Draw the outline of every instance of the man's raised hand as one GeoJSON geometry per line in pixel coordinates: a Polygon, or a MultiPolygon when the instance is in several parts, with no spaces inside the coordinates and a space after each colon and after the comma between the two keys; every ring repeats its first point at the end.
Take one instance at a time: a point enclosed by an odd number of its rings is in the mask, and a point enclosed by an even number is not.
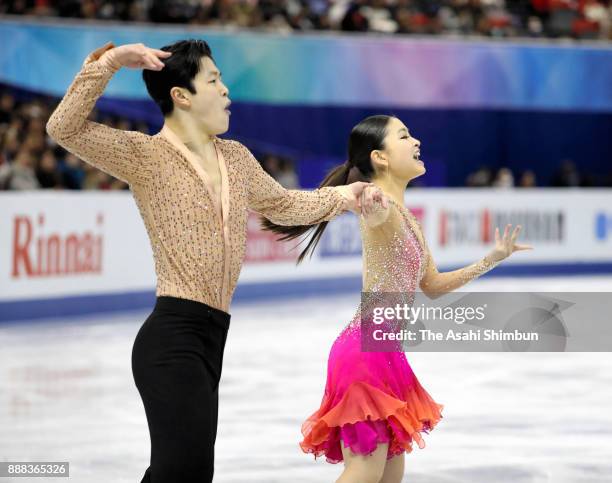
{"type": "Polygon", "coordinates": [[[172,53],[148,47],[141,43],[135,44],[128,44],[115,47],[104,53],[105,56],[109,56],[112,61],[124,67],[140,69],[146,69],[159,71],[163,69],[164,65],[160,59],[165,59],[171,56],[172,53]]]}

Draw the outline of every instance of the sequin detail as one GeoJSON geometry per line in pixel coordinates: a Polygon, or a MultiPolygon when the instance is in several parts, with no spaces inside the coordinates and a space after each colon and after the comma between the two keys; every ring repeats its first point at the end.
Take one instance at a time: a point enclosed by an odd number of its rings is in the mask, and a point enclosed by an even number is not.
{"type": "Polygon", "coordinates": [[[355,316],[335,340],[328,357],[327,376],[324,395],[320,407],[302,425],[303,440],[300,444],[302,451],[325,457],[329,463],[337,463],[344,460],[341,445],[349,448],[353,454],[370,455],[381,444],[387,444],[387,460],[404,452],[412,452],[413,443],[424,449],[425,443],[421,433],[429,433],[442,418],[443,405],[436,403],[419,382],[400,347],[396,351],[382,352],[362,351],[361,320],[362,310],[387,304],[386,294],[394,293],[394,301],[412,305],[414,294],[425,272],[426,243],[409,210],[392,202],[389,206],[387,219],[374,227],[360,217],[360,228],[363,246],[363,298],[355,316]]]}
{"type": "Polygon", "coordinates": [[[384,299],[385,295],[391,293],[404,298],[402,302],[410,305],[414,302],[415,294],[419,290],[433,294],[442,294],[455,290],[497,266],[502,261],[492,261],[485,257],[470,265],[454,271],[441,273],[437,270],[421,224],[408,208],[389,198],[389,215],[385,222],[373,228],[367,225],[363,217],[360,218],[360,229],[363,247],[363,291],[366,295],[348,326],[359,324],[360,314],[384,299]],[[433,275],[426,279],[424,274],[430,269],[433,275]]]}
{"type": "Polygon", "coordinates": [[[221,221],[205,183],[178,146],[160,134],[151,136],[138,132],[118,130],[86,119],[117,68],[105,58],[99,58],[104,49],[100,49],[89,56],[47,124],[47,132],[59,144],[88,163],[128,183],[147,230],[153,252],[157,282],[156,293],[203,302],[227,312],[238,279],[246,248],[247,209],[251,209],[282,225],[307,225],[329,220],[346,210],[346,187],[327,188],[311,191],[286,190],[267,174],[246,147],[235,141],[215,138],[214,143],[226,166],[227,211],[221,221]]]}

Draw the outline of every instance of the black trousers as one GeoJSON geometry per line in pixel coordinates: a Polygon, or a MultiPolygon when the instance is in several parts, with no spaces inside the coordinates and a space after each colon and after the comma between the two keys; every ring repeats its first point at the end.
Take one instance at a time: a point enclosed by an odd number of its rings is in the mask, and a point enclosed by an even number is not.
{"type": "Polygon", "coordinates": [[[144,404],[151,440],[150,465],[140,483],[209,483],[213,480],[214,464],[214,447],[217,431],[218,401],[218,389],[221,373],[224,349],[230,320],[230,314],[198,302],[166,296],[158,297],[153,311],[141,327],[134,342],[132,353],[132,370],[135,382],[144,404]]]}

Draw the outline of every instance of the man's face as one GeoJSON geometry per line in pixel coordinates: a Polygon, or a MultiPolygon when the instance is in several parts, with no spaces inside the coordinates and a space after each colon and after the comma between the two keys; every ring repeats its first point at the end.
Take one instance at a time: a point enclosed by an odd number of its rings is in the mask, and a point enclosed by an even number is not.
{"type": "Polygon", "coordinates": [[[231,102],[228,96],[229,91],[222,81],[220,72],[213,61],[208,57],[201,57],[200,70],[193,80],[193,85],[196,91],[195,95],[185,89],[185,94],[189,101],[189,110],[190,114],[194,119],[199,129],[210,135],[217,135],[225,133],[229,128],[229,124],[230,112],[228,108],[231,102]]]}

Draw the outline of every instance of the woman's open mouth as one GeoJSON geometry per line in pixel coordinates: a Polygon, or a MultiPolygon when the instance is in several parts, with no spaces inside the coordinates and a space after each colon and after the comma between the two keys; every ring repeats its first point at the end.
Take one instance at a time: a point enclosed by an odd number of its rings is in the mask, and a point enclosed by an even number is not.
{"type": "Polygon", "coordinates": [[[420,160],[420,149],[417,149],[414,154],[413,157],[414,160],[422,164],[424,164],[422,160],[420,160]]]}

